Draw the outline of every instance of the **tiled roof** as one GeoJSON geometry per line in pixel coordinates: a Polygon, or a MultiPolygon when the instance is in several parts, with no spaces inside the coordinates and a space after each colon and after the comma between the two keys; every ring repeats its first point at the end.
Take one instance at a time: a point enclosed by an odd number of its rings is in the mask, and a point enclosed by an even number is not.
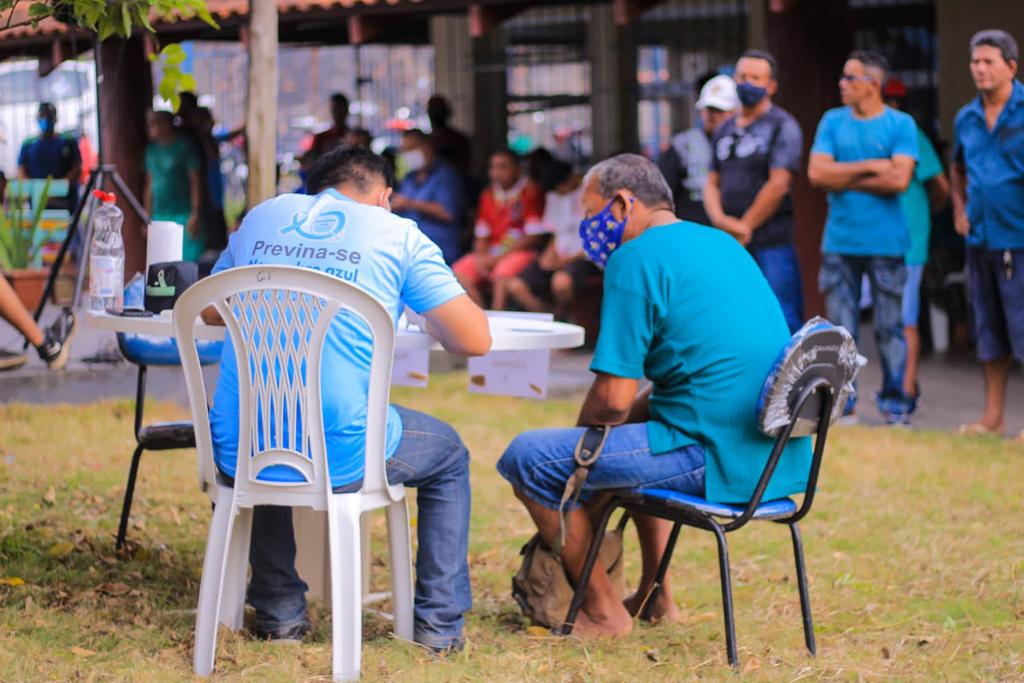
{"type": "MultiPolygon", "coordinates": [[[[358,6],[377,7],[418,4],[424,6],[430,0],[278,0],[278,10],[281,15],[339,8],[354,8],[358,6]]],[[[28,2],[15,7],[10,24],[15,27],[0,31],[0,43],[17,39],[26,39],[60,35],[68,32],[68,26],[51,18],[44,19],[34,27],[29,24],[20,25],[28,19],[28,2]]],[[[208,9],[216,21],[248,15],[249,0],[207,0],[208,9]]],[[[154,24],[157,28],[175,22],[154,20],[154,24]]],[[[0,14],[5,19],[5,15],[0,14]]]]}

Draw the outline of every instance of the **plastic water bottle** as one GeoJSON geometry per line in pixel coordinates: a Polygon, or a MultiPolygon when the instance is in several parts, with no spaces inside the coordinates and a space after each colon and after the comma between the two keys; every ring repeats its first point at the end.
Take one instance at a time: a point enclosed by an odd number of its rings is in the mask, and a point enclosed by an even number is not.
{"type": "Polygon", "coordinates": [[[100,205],[96,208],[93,220],[93,236],[90,248],[90,287],[89,310],[102,312],[107,309],[121,310],[123,306],[124,262],[125,253],[121,230],[124,216],[122,211],[115,205],[116,195],[96,189],[93,194],[100,201],[100,205]]]}

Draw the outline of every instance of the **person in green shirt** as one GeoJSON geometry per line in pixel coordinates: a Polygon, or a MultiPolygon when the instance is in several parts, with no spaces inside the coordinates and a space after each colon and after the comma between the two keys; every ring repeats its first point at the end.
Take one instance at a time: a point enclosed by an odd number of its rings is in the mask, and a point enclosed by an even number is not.
{"type": "MultiPolygon", "coordinates": [[[[580,498],[584,505],[568,513],[561,559],[570,577],[577,578],[590,540],[591,528],[586,506],[596,492],[607,489],[657,486],[719,502],[740,503],[749,501],[774,442],[758,430],[756,404],[764,382],[790,335],[781,307],[756,262],[733,237],[711,227],[677,219],[670,189],[655,165],[641,156],[623,153],[595,165],[584,178],[582,235],[588,256],[605,269],[601,330],[590,369],[597,374],[584,402],[576,428],[529,431],[515,438],[499,461],[497,470],[510,482],[550,546],[559,535],[561,494],[574,468],[574,447],[587,426],[613,425],[602,454],[591,471],[580,498]],[[638,395],[638,383],[646,377],[652,384],[638,395]]],[[[583,635],[623,635],[631,630],[632,618],[650,591],[672,525],[643,515],[635,516],[644,567],[638,591],[624,601],[617,595],[600,560],[595,566],[574,632],[583,635]]],[[[811,454],[809,439],[798,439],[787,447],[764,496],[767,501],[806,490],[811,454]]],[[[677,613],[667,581],[653,606],[653,617],[672,619],[677,613]]]]}
{"type": "MultiPolygon", "coordinates": [[[[920,312],[920,290],[924,268],[928,260],[932,215],[942,208],[950,197],[949,184],[934,146],[919,125],[917,131],[919,160],[908,188],[901,196],[901,203],[910,238],[910,246],[905,257],[907,276],[902,302],[904,333],[907,344],[907,359],[904,377],[904,393],[918,400],[920,391],[917,382],[917,369],[920,352],[920,337],[918,327],[920,312]]],[[[906,95],[906,87],[900,79],[890,78],[882,92],[887,105],[894,109],[902,110],[906,95]]]]}
{"type": "Polygon", "coordinates": [[[146,184],[144,195],[144,205],[152,221],[171,221],[184,226],[183,249],[183,260],[197,262],[205,247],[205,242],[198,219],[201,195],[200,162],[198,152],[189,139],[174,132],[172,113],[164,111],[152,111],[148,119],[148,133],[151,140],[145,151],[146,184]]]}

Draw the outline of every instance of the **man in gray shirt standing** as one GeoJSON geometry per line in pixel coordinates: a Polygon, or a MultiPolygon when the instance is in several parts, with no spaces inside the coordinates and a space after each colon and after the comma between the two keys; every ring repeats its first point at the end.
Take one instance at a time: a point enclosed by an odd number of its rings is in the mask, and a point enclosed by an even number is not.
{"type": "Polygon", "coordinates": [[[803,299],[800,269],[794,245],[794,221],[790,187],[794,173],[799,173],[803,142],[800,128],[792,116],[771,101],[778,88],[776,59],[769,53],[750,49],[737,62],[735,77],[741,107],[738,114],[724,123],[714,136],[712,163],[704,193],[704,205],[711,224],[729,233],[746,246],[759,265],[781,305],[791,333],[799,329],[803,321],[803,299]]]}
{"type": "Polygon", "coordinates": [[[703,193],[712,158],[711,141],[718,127],[733,114],[739,105],[735,82],[728,75],[716,75],[705,81],[696,104],[700,117],[700,124],[677,134],[672,138],[670,147],[659,156],[657,165],[672,191],[677,216],[684,220],[705,224],[709,222],[703,206],[703,193]]]}

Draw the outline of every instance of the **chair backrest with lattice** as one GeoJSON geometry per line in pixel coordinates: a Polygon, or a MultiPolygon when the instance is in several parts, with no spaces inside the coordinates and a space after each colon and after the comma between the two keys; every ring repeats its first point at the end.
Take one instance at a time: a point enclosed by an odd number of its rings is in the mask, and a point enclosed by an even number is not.
{"type": "Polygon", "coordinates": [[[387,484],[384,466],[387,416],[394,348],[394,324],[387,310],[369,294],[330,275],[294,266],[244,266],[213,275],[190,287],[179,299],[174,308],[174,327],[186,376],[199,453],[201,484],[210,485],[215,476],[206,391],[193,338],[193,327],[203,308],[214,306],[224,321],[233,346],[238,373],[239,408],[238,455],[235,476],[235,489],[252,494],[283,492],[324,496],[332,490],[326,452],[321,399],[321,357],[330,324],[338,314],[352,313],[367,325],[373,340],[366,417],[366,450],[363,491],[386,491],[395,499],[402,494],[387,484]],[[271,468],[288,471],[292,476],[271,481],[263,475],[271,468]]]}

